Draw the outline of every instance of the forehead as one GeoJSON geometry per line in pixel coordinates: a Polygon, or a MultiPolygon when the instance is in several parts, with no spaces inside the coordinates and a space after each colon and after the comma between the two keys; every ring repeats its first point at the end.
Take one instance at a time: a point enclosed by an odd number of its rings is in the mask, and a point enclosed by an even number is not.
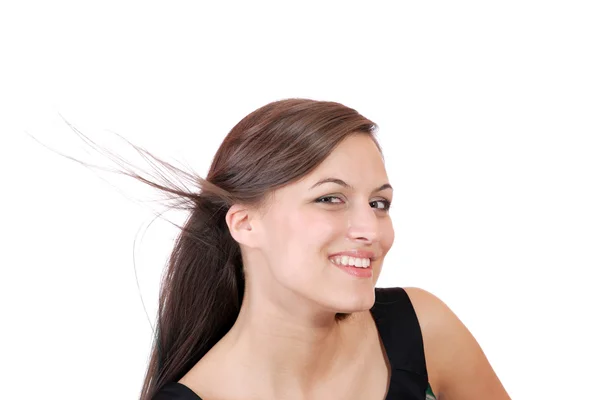
{"type": "Polygon", "coordinates": [[[344,139],[318,167],[298,182],[292,185],[291,189],[301,190],[306,191],[319,180],[326,178],[335,178],[343,180],[358,190],[373,190],[374,186],[379,186],[388,182],[388,179],[384,163],[383,158],[376,145],[369,135],[363,134],[356,134],[344,139]]]}

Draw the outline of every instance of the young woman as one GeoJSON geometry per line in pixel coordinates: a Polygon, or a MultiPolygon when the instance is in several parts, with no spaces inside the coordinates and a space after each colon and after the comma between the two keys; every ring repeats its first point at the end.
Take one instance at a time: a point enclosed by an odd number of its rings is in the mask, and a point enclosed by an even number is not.
{"type": "Polygon", "coordinates": [[[358,399],[395,399],[496,400],[509,398],[475,339],[446,305],[429,292],[415,288],[375,288],[383,262],[394,241],[394,229],[388,212],[393,196],[380,147],[374,135],[376,125],[352,109],[337,103],[298,99],[273,102],[247,115],[227,135],[215,156],[206,179],[196,178],[201,190],[193,193],[150,183],[189,202],[191,212],[176,243],[162,284],[155,342],[141,396],[141,400],[358,399]]]}

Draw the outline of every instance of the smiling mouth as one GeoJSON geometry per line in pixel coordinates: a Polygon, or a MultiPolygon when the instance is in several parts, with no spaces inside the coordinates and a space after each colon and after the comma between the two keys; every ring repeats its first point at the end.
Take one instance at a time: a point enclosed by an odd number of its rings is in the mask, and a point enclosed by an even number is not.
{"type": "Polygon", "coordinates": [[[346,266],[358,268],[370,268],[371,264],[371,258],[365,258],[355,257],[344,255],[339,256],[334,256],[329,258],[330,261],[336,265],[341,266],[346,266]]]}
{"type": "Polygon", "coordinates": [[[371,260],[345,256],[336,256],[337,257],[330,257],[329,260],[333,265],[337,267],[344,272],[354,277],[361,278],[371,278],[373,275],[373,271],[371,263],[370,265],[371,260]],[[353,262],[359,265],[349,265],[353,262]],[[348,259],[343,259],[345,257],[348,259]]]}

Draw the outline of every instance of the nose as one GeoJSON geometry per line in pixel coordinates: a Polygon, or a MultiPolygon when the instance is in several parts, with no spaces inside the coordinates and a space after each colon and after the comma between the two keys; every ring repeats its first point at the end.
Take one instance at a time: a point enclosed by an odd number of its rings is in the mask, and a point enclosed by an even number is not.
{"type": "Polygon", "coordinates": [[[348,215],[348,227],[347,232],[349,240],[362,242],[364,244],[370,244],[378,240],[379,236],[379,222],[375,210],[368,204],[360,204],[350,208],[348,215]]]}

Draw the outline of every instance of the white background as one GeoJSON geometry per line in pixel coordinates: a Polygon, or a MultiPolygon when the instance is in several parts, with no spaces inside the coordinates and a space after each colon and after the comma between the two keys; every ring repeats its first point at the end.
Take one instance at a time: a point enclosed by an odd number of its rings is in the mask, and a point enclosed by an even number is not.
{"type": "Polygon", "coordinates": [[[597,1],[492,1],[375,3],[327,2],[266,3],[252,2],[202,6],[194,2],[73,1],[5,2],[0,7],[0,98],[1,248],[0,303],[2,319],[0,346],[1,398],[134,399],[139,395],[151,344],[151,327],[141,301],[154,321],[160,275],[176,231],[160,219],[150,226],[153,205],[131,200],[151,198],[155,193],[131,180],[95,173],[39,145],[27,133],[56,150],[89,162],[110,166],[105,159],[91,153],[61,119],[61,115],[94,140],[145,167],[111,132],[116,132],[164,159],[186,161],[204,177],[220,141],[244,115],[271,101],[292,96],[343,102],[376,122],[396,200],[391,211],[396,231],[396,242],[388,256],[378,286],[418,286],[433,292],[450,306],[474,334],[513,399],[600,398],[597,270],[600,266],[600,15],[597,1]],[[132,261],[135,246],[138,287],[132,261]]]}

